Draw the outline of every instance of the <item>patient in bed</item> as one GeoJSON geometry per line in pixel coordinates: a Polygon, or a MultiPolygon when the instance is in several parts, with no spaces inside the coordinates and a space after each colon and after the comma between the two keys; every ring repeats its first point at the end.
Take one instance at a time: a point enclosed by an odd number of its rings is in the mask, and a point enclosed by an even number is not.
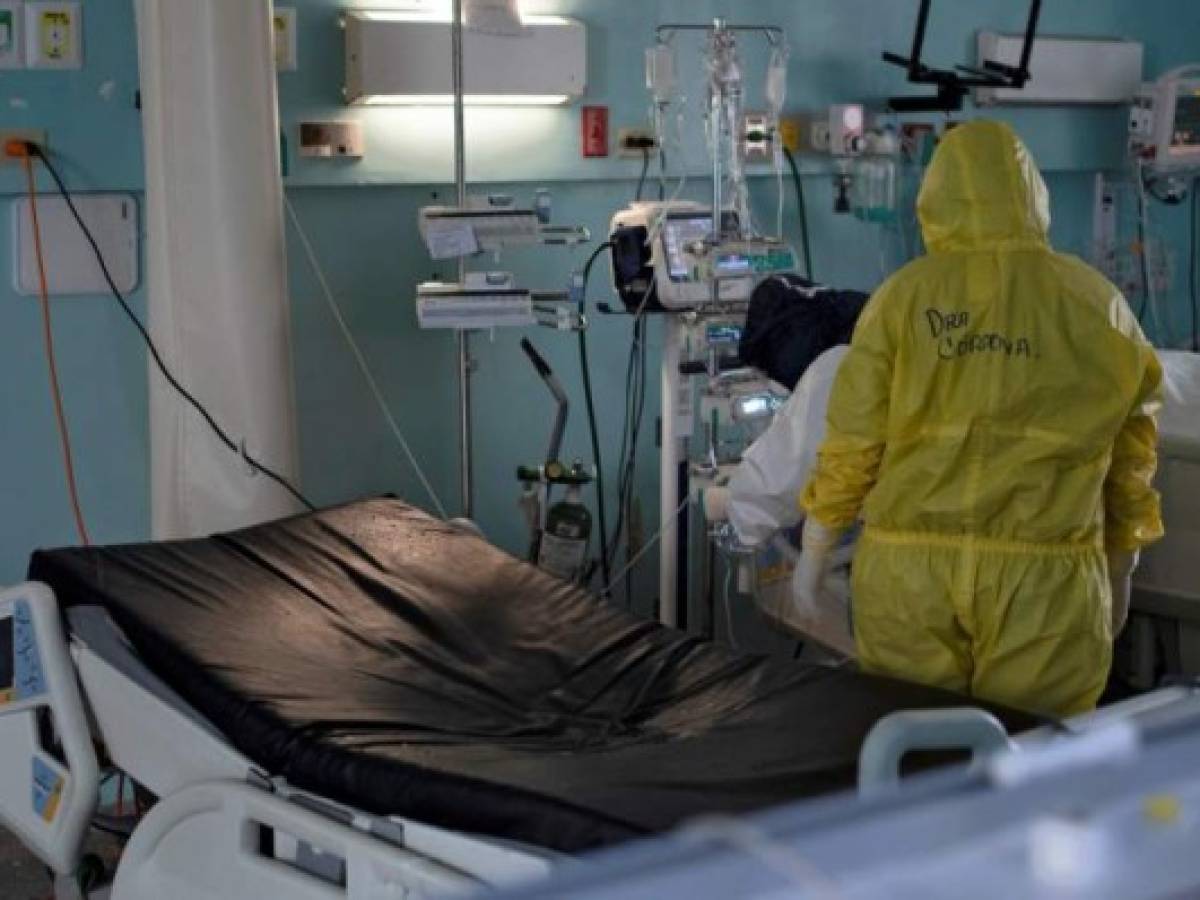
{"type": "Polygon", "coordinates": [[[824,437],[826,412],[835,375],[848,347],[838,346],[823,353],[806,371],[792,395],[767,432],[752,445],[726,485],[705,491],[705,511],[710,521],[728,520],[740,545],[755,552],[754,598],[761,611],[777,626],[811,639],[847,657],[855,656],[849,585],[849,566],[853,551],[853,535],[841,547],[834,570],[826,581],[821,602],[814,608],[797,605],[791,583],[803,517],[797,501],[816,463],[817,451],[824,437]]]}
{"type": "MultiPolygon", "coordinates": [[[[848,348],[840,345],[829,350],[812,363],[767,432],[751,447],[726,485],[705,492],[705,511],[711,521],[728,520],[741,546],[755,551],[756,568],[754,598],[761,611],[777,626],[813,640],[848,657],[855,655],[848,571],[854,548],[854,533],[842,546],[834,569],[824,585],[824,594],[815,610],[797,605],[791,585],[803,516],[797,500],[812,471],[825,431],[825,418],[834,379],[848,348]]],[[[1200,362],[1193,353],[1158,351],[1164,371],[1163,408],[1160,417],[1160,438],[1164,448],[1193,458],[1200,447],[1200,418],[1195,414],[1200,391],[1200,362]]]]}

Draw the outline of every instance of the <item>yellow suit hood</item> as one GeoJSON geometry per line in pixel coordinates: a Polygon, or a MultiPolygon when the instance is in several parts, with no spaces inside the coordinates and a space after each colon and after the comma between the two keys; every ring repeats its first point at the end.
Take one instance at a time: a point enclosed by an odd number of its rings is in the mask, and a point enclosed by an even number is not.
{"type": "Polygon", "coordinates": [[[918,214],[927,248],[933,253],[985,249],[1001,249],[1046,244],[1050,222],[1049,197],[1046,185],[1026,147],[1007,124],[991,121],[977,121],[955,127],[943,137],[926,174],[918,199],[918,214]]]}

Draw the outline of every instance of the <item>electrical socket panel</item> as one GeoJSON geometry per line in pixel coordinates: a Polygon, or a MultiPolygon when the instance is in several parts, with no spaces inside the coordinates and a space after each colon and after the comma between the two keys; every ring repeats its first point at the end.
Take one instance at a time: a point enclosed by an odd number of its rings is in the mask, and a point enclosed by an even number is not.
{"type": "Polygon", "coordinates": [[[17,0],[0,0],[0,69],[14,69],[24,67],[22,15],[22,3],[17,0]]]}
{"type": "MultiPolygon", "coordinates": [[[[0,128],[0,148],[5,147],[10,140],[18,140],[31,142],[40,146],[44,151],[49,149],[46,131],[42,129],[0,128]]],[[[0,168],[6,165],[19,164],[19,159],[0,155],[0,168]]]]}
{"type": "Polygon", "coordinates": [[[618,130],[617,145],[617,154],[619,158],[634,159],[642,160],[647,153],[654,154],[658,152],[658,143],[653,129],[645,126],[640,128],[623,128],[618,130]]]}
{"type": "Polygon", "coordinates": [[[79,2],[65,2],[42,0],[25,3],[25,47],[26,67],[33,69],[80,69],[83,64],[83,47],[82,9],[79,2]]]}
{"type": "Polygon", "coordinates": [[[300,135],[300,156],[308,158],[362,158],[365,152],[362,123],[354,121],[335,121],[331,122],[302,122],[299,127],[300,135]]]}

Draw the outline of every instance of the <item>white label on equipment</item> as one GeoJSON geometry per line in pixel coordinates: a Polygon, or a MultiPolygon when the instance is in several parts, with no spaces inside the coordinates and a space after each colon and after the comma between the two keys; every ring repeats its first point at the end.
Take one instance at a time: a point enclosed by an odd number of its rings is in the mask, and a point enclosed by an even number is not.
{"type": "Polygon", "coordinates": [[[549,533],[543,533],[540,544],[538,562],[540,568],[565,580],[572,579],[581,569],[586,558],[587,542],[579,539],[565,539],[549,533]]]}
{"type": "Polygon", "coordinates": [[[452,219],[441,219],[433,218],[426,221],[425,232],[426,241],[432,258],[437,259],[457,258],[477,253],[480,248],[473,228],[469,222],[452,219]]]}

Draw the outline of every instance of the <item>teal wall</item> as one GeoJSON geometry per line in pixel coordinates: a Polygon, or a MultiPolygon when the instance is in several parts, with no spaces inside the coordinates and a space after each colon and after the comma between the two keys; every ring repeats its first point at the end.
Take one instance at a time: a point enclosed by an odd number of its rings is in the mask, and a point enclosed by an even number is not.
{"type": "MultiPolygon", "coordinates": [[[[451,335],[417,332],[413,310],[413,283],[451,270],[428,259],[415,233],[416,209],[436,196],[445,199],[451,173],[449,120],[447,111],[347,109],[340,104],[343,60],[336,18],[345,4],[334,0],[293,0],[299,15],[299,70],[280,75],[281,110],[289,144],[287,191],[316,246],[335,292],[435,488],[452,508],[457,505],[454,355],[451,335]],[[296,159],[296,123],[334,117],[361,118],[366,129],[367,157],[359,162],[296,159]]],[[[569,14],[588,22],[590,55],[588,102],[610,105],[612,126],[640,124],[647,116],[641,58],[657,20],[701,21],[721,11],[738,20],[784,25],[793,47],[789,108],[799,110],[847,100],[875,101],[905,89],[902,74],[878,61],[883,49],[905,50],[916,0],[538,0],[527,8],[569,14]]],[[[124,321],[103,297],[55,303],[56,324],[85,505],[97,541],[142,538],[148,529],[145,358],[124,321]]],[[[45,127],[77,189],[141,189],[140,132],[133,104],[136,57],[130,0],[85,0],[87,68],[77,73],[0,72],[0,124],[45,127]]],[[[290,233],[295,363],[305,489],[321,504],[388,490],[427,506],[421,489],[385,430],[321,300],[316,281],[290,233]]],[[[0,582],[18,578],[31,548],[72,541],[40,347],[35,304],[9,294],[8,253],[0,283],[0,388],[4,421],[0,452],[0,582]]],[[[523,195],[542,185],[553,191],[557,221],[583,224],[603,236],[612,212],[632,197],[637,162],[578,158],[578,108],[471,111],[468,118],[468,172],[487,187],[523,195]]],[[[478,519],[491,536],[514,551],[521,545],[514,466],[539,459],[549,431],[550,401],[517,348],[521,334],[507,332],[475,337],[478,519]]],[[[1119,110],[1004,110],[1029,142],[1054,191],[1055,239],[1064,249],[1087,252],[1093,171],[1121,165],[1125,115],[1119,110]]],[[[1126,37],[1144,41],[1149,75],[1200,56],[1200,6],[1189,0],[1050,0],[1045,13],[1045,33],[1126,37]]],[[[870,289],[881,276],[876,232],[850,219],[832,216],[830,181],[817,160],[805,161],[811,226],[820,277],[842,285],[870,289]]],[[[620,423],[629,321],[596,316],[590,338],[610,486],[620,423]]],[[[930,50],[947,63],[970,59],[975,27],[1020,30],[1024,4],[1001,0],[939,5],[930,50]]],[[[534,287],[558,288],[584,257],[584,250],[512,253],[503,263],[534,287]]],[[[652,534],[657,516],[657,464],[652,439],[657,392],[651,391],[638,483],[652,534]]],[[[575,340],[569,336],[542,329],[529,334],[579,398],[575,340]]],[[[698,129],[689,141],[694,197],[703,198],[704,149],[698,129]]],[[[567,454],[588,456],[580,403],[568,431],[567,454]]],[[[773,214],[774,180],[755,178],[755,193],[763,219],[773,214]]],[[[1156,208],[1156,219],[1180,238],[1185,215],[1156,208]]],[[[10,195],[21,188],[13,172],[0,172],[0,191],[10,195]]],[[[8,213],[0,216],[0,240],[7,246],[8,213]]],[[[788,229],[795,230],[794,206],[788,201],[788,229]]],[[[652,556],[641,575],[652,581],[652,556]]]]}
{"type": "MultiPolygon", "coordinates": [[[[64,402],[71,429],[82,504],[94,539],[106,541],[136,540],[147,535],[149,518],[147,407],[144,354],[138,341],[107,296],[56,300],[52,308],[64,402]]],[[[85,2],[85,69],[69,72],[0,70],[0,128],[45,128],[58,165],[70,185],[79,191],[112,190],[140,192],[143,183],[140,122],[135,106],[137,63],[131,0],[85,2]]],[[[38,301],[12,292],[11,197],[25,190],[22,167],[0,163],[0,585],[22,578],[30,551],[36,547],[74,542],[75,534],[68,504],[44,356],[38,301]]],[[[144,296],[140,290],[130,297],[135,310],[144,311],[144,296]]],[[[39,178],[42,190],[50,190],[49,178],[39,178]]]]}

